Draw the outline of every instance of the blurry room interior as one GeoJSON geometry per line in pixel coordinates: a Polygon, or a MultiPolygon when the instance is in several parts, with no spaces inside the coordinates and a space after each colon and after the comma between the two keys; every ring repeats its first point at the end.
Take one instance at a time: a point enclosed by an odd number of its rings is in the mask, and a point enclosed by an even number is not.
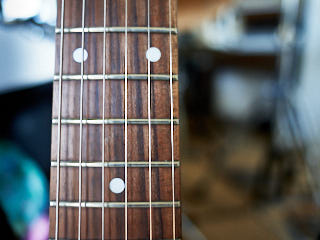
{"type": "MultiPolygon", "coordinates": [[[[316,239],[320,233],[320,168],[319,164],[320,122],[319,93],[320,55],[319,0],[179,0],[179,68],[181,119],[182,196],[183,208],[183,232],[185,240],[204,239],[316,239]]],[[[8,155],[7,146],[15,152],[22,152],[17,158],[34,163],[35,174],[46,176],[42,189],[48,190],[51,122],[52,80],[54,64],[54,30],[56,6],[54,0],[1,0],[0,51],[0,104],[2,112],[0,123],[0,170],[9,169],[3,163],[8,155]]],[[[9,220],[8,215],[12,216],[4,197],[9,178],[3,175],[0,179],[1,228],[12,236],[7,239],[24,238],[26,232],[9,220]]],[[[47,199],[47,193],[39,195],[41,208],[36,211],[47,211],[47,206],[42,206],[47,199]]]]}

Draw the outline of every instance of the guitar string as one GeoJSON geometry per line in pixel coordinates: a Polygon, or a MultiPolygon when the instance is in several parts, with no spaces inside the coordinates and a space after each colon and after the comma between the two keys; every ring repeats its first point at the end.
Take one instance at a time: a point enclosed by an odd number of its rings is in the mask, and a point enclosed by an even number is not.
{"type": "Polygon", "coordinates": [[[128,238],[128,192],[127,188],[128,186],[127,182],[128,176],[127,177],[128,163],[127,149],[128,141],[127,137],[128,131],[128,108],[127,104],[128,90],[128,42],[128,24],[127,20],[128,16],[128,7],[127,0],[125,0],[125,125],[124,123],[125,131],[125,240],[129,239],[128,238]]]}
{"type": "Polygon", "coordinates": [[[62,97],[62,81],[63,59],[63,45],[64,33],[63,35],[64,29],[64,0],[62,0],[61,3],[61,20],[60,22],[61,26],[60,45],[60,49],[59,76],[59,91],[58,96],[59,100],[58,107],[58,124],[57,145],[57,161],[56,182],[56,205],[55,220],[56,218],[55,227],[55,239],[57,240],[58,238],[59,224],[59,204],[60,174],[60,155],[61,133],[61,119],[62,97]]]}
{"type": "MultiPolygon", "coordinates": [[[[151,148],[151,69],[150,62],[149,58],[147,58],[148,66],[148,115],[148,159],[149,163],[148,167],[149,179],[149,236],[150,240],[152,240],[152,189],[152,176],[151,153],[152,155],[151,148]]],[[[150,49],[150,0],[148,0],[147,5],[147,18],[148,40],[147,38],[148,44],[148,49],[150,49]]]]}
{"type": "Polygon", "coordinates": [[[102,127],[102,140],[101,138],[102,146],[102,174],[101,172],[102,178],[102,215],[101,219],[102,229],[102,240],[104,240],[104,219],[105,215],[104,202],[105,187],[104,186],[105,176],[104,178],[105,170],[104,164],[105,160],[105,93],[106,73],[106,0],[104,0],[104,24],[103,43],[103,90],[102,113],[103,122],[102,127]]]}
{"type": "Polygon", "coordinates": [[[81,169],[82,163],[81,165],[82,159],[82,136],[83,126],[82,122],[83,116],[83,93],[84,73],[84,40],[85,10],[86,1],[84,0],[83,0],[82,5],[82,26],[81,47],[82,52],[81,71],[81,76],[80,97],[80,118],[79,147],[79,174],[78,172],[79,178],[79,199],[78,220],[78,240],[82,239],[81,238],[81,207],[82,187],[82,167],[81,169]]]}
{"type": "MultiPolygon", "coordinates": [[[[171,168],[172,188],[172,213],[173,233],[173,240],[177,239],[176,238],[176,226],[175,217],[176,219],[175,212],[175,207],[174,202],[175,204],[175,176],[174,155],[174,134],[173,113],[173,76],[172,49],[172,35],[171,31],[169,31],[169,35],[170,65],[170,115],[171,121],[170,125],[171,139],[171,150],[172,164],[171,168]]],[[[171,0],[169,0],[169,29],[171,29],[172,25],[172,23],[171,0]]]]}
{"type": "MultiPolygon", "coordinates": [[[[81,213],[81,186],[82,178],[81,180],[82,144],[82,122],[83,114],[82,116],[83,108],[83,79],[84,59],[81,61],[81,68],[80,111],[80,132],[79,169],[79,222],[78,239],[80,239],[81,213]]],[[[171,134],[172,168],[173,210],[173,237],[175,240],[175,226],[174,187],[174,161],[173,138],[173,109],[172,76],[172,49],[171,32],[169,32],[170,44],[170,77],[171,121],[171,134]]],[[[149,193],[150,215],[150,239],[152,239],[152,230],[151,185],[151,137],[150,104],[151,100],[150,95],[151,95],[150,80],[150,62],[148,59],[148,109],[149,131],[149,193]]],[[[127,0],[126,0],[125,13],[125,62],[125,183],[127,183],[127,0]]],[[[84,27],[85,5],[85,0],[83,0],[82,19],[82,57],[84,58],[84,27]]],[[[103,120],[104,118],[105,85],[105,30],[104,33],[104,65],[103,99],[103,120]]],[[[61,83],[62,77],[60,77],[59,87],[59,113],[58,128],[60,127],[61,111],[61,83]]],[[[125,200],[125,239],[127,239],[127,189],[126,187],[125,200]]],[[[150,47],[150,17],[149,0],[148,1],[148,50],[150,47]]],[[[63,33],[63,16],[61,16],[61,40],[60,57],[62,59],[63,33]]],[[[171,30],[171,0],[169,0],[169,27],[171,30]]],[[[60,58],[60,76],[62,73],[62,62],[60,58]]],[[[106,20],[106,11],[104,8],[104,25],[106,20]]],[[[64,0],[62,0],[63,3],[62,8],[62,13],[64,13],[64,0]]],[[[58,137],[58,149],[60,148],[60,138],[58,137]]],[[[57,233],[58,225],[56,222],[56,240],[57,238],[57,233]]],[[[59,190],[59,184],[57,184],[57,194],[59,190]]],[[[101,237],[104,238],[104,230],[101,237]]],[[[56,219],[58,214],[56,209],[56,219]]],[[[104,208],[102,209],[104,216],[104,208]]],[[[105,24],[103,29],[106,29],[105,24]]],[[[58,135],[61,133],[58,130],[58,135]]],[[[103,162],[104,160],[104,154],[103,155],[103,162]]],[[[104,146],[102,151],[104,152],[104,146]]],[[[58,150],[58,155],[60,151],[58,150]]],[[[104,217],[102,221],[104,222],[104,217]]],[[[58,156],[57,160],[59,160],[58,156]]]]}
{"type": "MultiPolygon", "coordinates": [[[[151,155],[152,154],[151,149],[151,99],[151,71],[150,60],[151,59],[147,58],[148,62],[148,140],[149,168],[149,226],[149,235],[151,240],[152,238],[152,180],[151,155]]],[[[148,0],[148,49],[150,49],[150,4],[150,0],[148,0]]]]}

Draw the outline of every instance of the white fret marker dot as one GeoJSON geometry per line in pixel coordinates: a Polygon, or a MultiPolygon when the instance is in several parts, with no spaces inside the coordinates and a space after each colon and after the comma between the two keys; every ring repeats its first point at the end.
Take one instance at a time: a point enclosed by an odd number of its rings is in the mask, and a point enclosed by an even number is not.
{"type": "Polygon", "coordinates": [[[85,48],[82,52],[82,48],[78,48],[74,50],[73,53],[73,58],[75,62],[81,63],[82,61],[83,58],[83,61],[86,61],[88,57],[88,53],[86,49],[85,48]],[[82,55],[83,53],[83,57],[82,55]]]}
{"type": "Polygon", "coordinates": [[[161,57],[161,52],[158,48],[154,47],[152,47],[148,49],[146,53],[146,58],[151,62],[155,62],[159,61],[159,60],[161,57]]]}
{"type": "Polygon", "coordinates": [[[120,178],[113,178],[110,182],[109,187],[112,192],[118,194],[124,191],[125,187],[125,185],[124,181],[120,178]]]}

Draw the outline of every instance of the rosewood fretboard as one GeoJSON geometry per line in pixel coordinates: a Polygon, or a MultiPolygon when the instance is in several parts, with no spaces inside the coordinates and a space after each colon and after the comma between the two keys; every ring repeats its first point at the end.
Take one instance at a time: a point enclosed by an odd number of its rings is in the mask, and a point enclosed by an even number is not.
{"type": "Polygon", "coordinates": [[[58,0],[58,13],[56,33],[56,71],[54,76],[50,200],[50,239],[152,239],[169,239],[181,239],[180,192],[178,83],[176,19],[177,0],[148,0],[132,0],[58,0]],[[113,178],[127,179],[126,188],[120,193],[113,193],[108,186],[113,178]],[[148,63],[146,55],[148,43],[152,47],[157,47],[161,52],[160,61],[148,63]],[[83,45],[88,53],[88,59],[81,64],[73,60],[73,51],[83,45]],[[151,168],[151,181],[148,175],[151,168]]]}

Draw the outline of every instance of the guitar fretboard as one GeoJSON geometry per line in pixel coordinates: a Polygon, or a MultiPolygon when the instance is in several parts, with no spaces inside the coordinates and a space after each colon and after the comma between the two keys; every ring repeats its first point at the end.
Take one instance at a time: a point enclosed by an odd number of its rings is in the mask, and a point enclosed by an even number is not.
{"type": "Polygon", "coordinates": [[[58,0],[58,13],[56,33],[56,68],[53,85],[52,142],[50,195],[50,239],[181,239],[179,138],[178,77],[177,55],[176,0],[58,0]]]}

